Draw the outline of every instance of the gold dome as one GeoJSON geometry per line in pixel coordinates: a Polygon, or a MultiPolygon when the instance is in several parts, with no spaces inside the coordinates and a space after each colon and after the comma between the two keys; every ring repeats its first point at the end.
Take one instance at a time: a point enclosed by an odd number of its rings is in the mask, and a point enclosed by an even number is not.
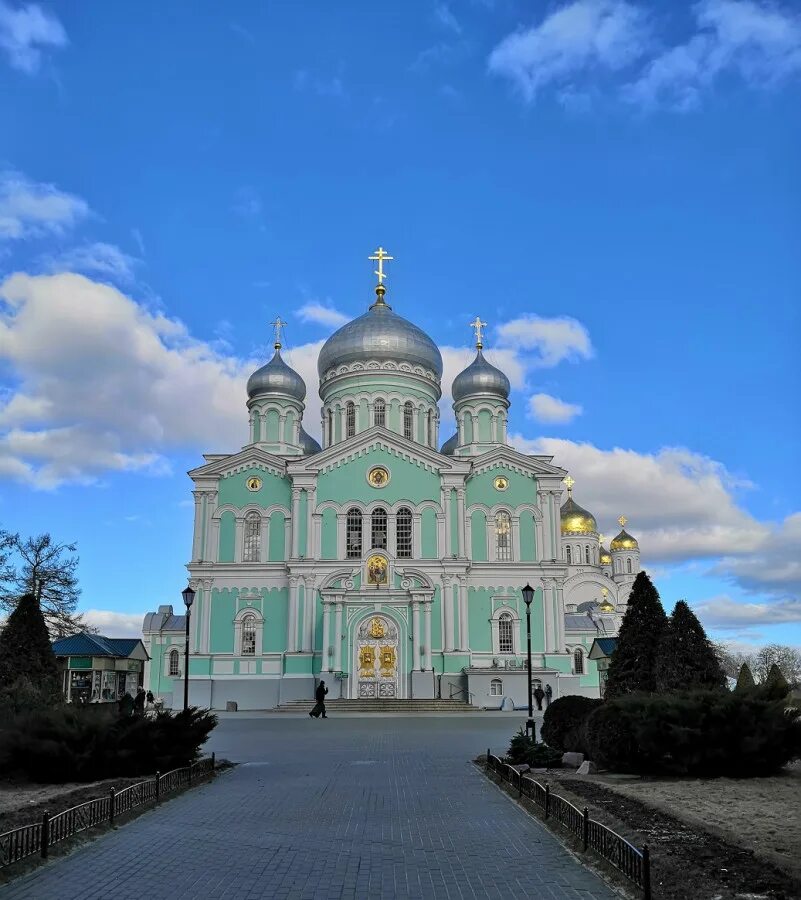
{"type": "Polygon", "coordinates": [[[589,512],[581,507],[573,501],[572,496],[569,496],[567,501],[563,504],[560,511],[561,521],[561,532],[563,535],[570,534],[593,534],[597,532],[597,523],[593,515],[589,512]]]}
{"type": "Polygon", "coordinates": [[[639,547],[637,540],[625,531],[625,529],[621,529],[620,533],[611,541],[610,545],[611,551],[630,550],[637,550],[639,547]]]}
{"type": "Polygon", "coordinates": [[[602,588],[603,599],[599,606],[599,611],[607,613],[614,612],[615,608],[611,601],[609,599],[608,594],[609,592],[607,588],[602,588]]]}
{"type": "Polygon", "coordinates": [[[601,543],[599,554],[600,565],[612,565],[612,557],[610,551],[605,547],[601,543]]]}

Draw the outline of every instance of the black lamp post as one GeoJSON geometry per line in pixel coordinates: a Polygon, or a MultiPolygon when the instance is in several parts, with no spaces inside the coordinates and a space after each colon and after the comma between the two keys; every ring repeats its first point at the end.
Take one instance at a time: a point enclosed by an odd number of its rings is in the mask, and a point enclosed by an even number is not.
{"type": "Polygon", "coordinates": [[[182,596],[186,607],[185,626],[184,680],[184,695],[183,708],[185,712],[188,709],[189,663],[189,634],[191,609],[196,592],[188,585],[182,592],[182,596]]]}
{"type": "Polygon", "coordinates": [[[533,715],[532,676],[531,635],[531,628],[530,609],[534,594],[534,590],[528,583],[522,589],[522,594],[526,607],[527,649],[527,659],[528,719],[526,725],[526,733],[531,735],[533,739],[536,737],[533,715]]]}

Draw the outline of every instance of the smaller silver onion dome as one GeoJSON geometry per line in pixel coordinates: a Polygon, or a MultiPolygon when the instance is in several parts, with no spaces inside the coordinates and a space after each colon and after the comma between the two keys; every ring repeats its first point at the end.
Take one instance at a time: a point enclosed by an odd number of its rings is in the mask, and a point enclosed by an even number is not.
{"type": "Polygon", "coordinates": [[[452,387],[452,394],[454,402],[458,402],[470,396],[482,394],[490,394],[507,401],[511,388],[509,380],[503,372],[488,362],[479,347],[474,361],[454,379],[452,387]]]}
{"type": "Polygon", "coordinates": [[[458,433],[455,433],[443,444],[440,450],[443,455],[453,455],[455,450],[458,446],[458,433]]]}
{"type": "Polygon", "coordinates": [[[303,401],[306,394],[306,386],[301,376],[284,362],[280,355],[280,347],[277,346],[273,357],[269,362],[254,372],[247,381],[247,392],[250,399],[272,394],[283,394],[288,395],[299,401],[303,401]]]}
{"type": "Polygon", "coordinates": [[[313,437],[306,432],[301,424],[299,438],[304,457],[305,456],[312,455],[321,452],[321,446],[313,437]]]}

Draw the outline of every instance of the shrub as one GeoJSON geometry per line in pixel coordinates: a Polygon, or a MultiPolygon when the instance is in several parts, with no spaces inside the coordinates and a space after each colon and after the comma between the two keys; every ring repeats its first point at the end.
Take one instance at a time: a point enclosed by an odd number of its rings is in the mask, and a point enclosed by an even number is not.
{"type": "Polygon", "coordinates": [[[512,737],[506,759],[513,765],[525,764],[539,768],[556,768],[561,766],[561,753],[546,744],[536,742],[521,729],[512,737]]]}
{"type": "Polygon", "coordinates": [[[184,766],[198,758],[200,748],[216,725],[218,719],[207,711],[194,708],[176,713],[165,711],[146,717],[120,717],[112,709],[106,714],[66,706],[56,709],[34,711],[16,718],[9,729],[0,735],[0,771],[19,774],[35,781],[58,783],[66,781],[91,781],[110,777],[146,775],[184,766]]]}
{"type": "Polygon", "coordinates": [[[738,675],[735,690],[736,693],[744,693],[753,690],[756,685],[750,668],[747,663],[744,662],[741,667],[738,675]]]}
{"type": "Polygon", "coordinates": [[[5,720],[17,711],[62,703],[61,679],[56,658],[53,652],[44,618],[35,594],[25,594],[19,600],[0,633],[0,710],[5,720]]]}
{"type": "Polygon", "coordinates": [[[739,694],[708,690],[664,695],[633,694],[606,702],[591,714],[585,723],[585,738],[590,757],[600,765],[615,771],[639,774],[675,774],[679,775],[749,777],[773,774],[789,761],[801,756],[801,720],[796,710],[784,710],[784,702],[769,700],[757,694],[739,694]]]}
{"type": "Polygon", "coordinates": [[[572,695],[559,698],[548,706],[544,714],[541,734],[543,741],[556,750],[562,752],[572,751],[586,753],[582,725],[586,719],[603,701],[594,698],[572,695]]]}

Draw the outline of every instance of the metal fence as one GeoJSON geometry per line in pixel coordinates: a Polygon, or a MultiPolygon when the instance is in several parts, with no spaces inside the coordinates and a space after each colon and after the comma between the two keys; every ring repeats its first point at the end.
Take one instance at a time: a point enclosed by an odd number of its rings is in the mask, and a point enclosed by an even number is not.
{"type": "Polygon", "coordinates": [[[581,840],[584,851],[591,849],[620,871],[636,885],[642,889],[645,900],[651,900],[650,869],[650,857],[648,845],[638,848],[606,826],[590,819],[587,807],[580,809],[564,798],[552,793],[548,784],[543,785],[487,751],[487,768],[518,790],[518,797],[526,797],[543,809],[545,819],[553,818],[581,840]]]}
{"type": "Polygon", "coordinates": [[[47,811],[43,813],[41,821],[13,829],[0,835],[0,868],[4,867],[32,855],[38,854],[47,859],[49,848],[83,831],[106,823],[113,825],[116,817],[147,803],[156,802],[174,790],[210,775],[215,770],[215,753],[186,767],[173,770],[163,774],[157,772],[154,777],[130,786],[118,792],[112,787],[107,795],[75,806],[51,817],[47,811]]]}

